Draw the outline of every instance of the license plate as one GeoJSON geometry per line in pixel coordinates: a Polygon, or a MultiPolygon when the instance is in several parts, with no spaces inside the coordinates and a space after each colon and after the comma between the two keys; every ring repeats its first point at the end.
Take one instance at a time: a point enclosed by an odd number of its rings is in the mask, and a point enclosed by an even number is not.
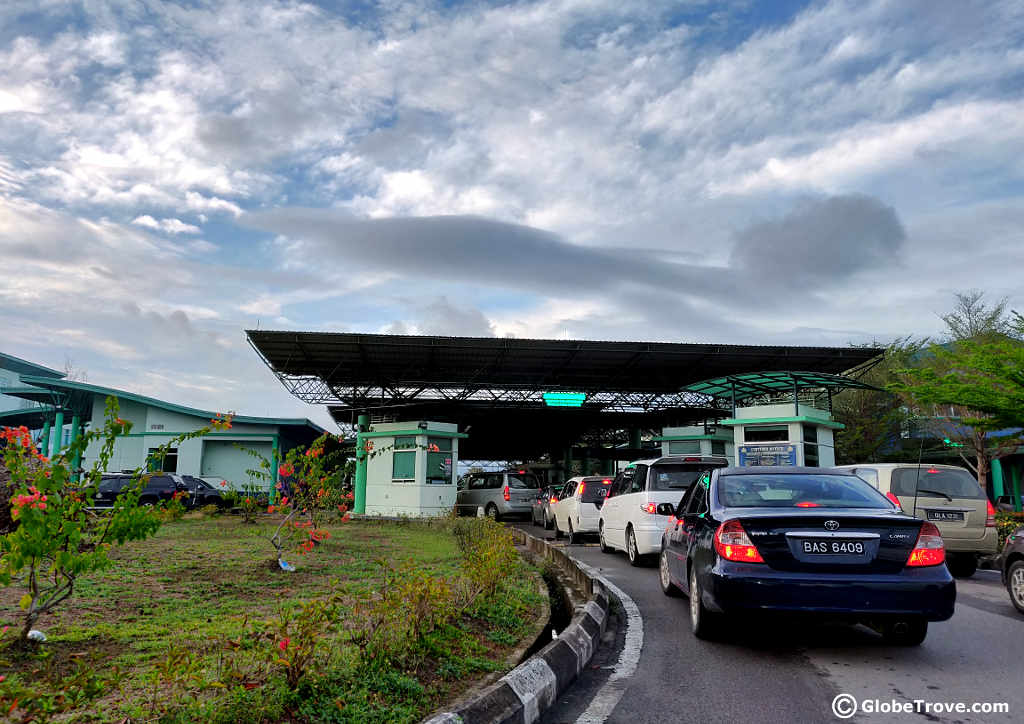
{"type": "Polygon", "coordinates": [[[804,553],[811,554],[834,555],[842,555],[846,554],[850,555],[861,554],[865,553],[864,542],[858,541],[828,540],[830,541],[802,541],[802,549],[804,553]]]}
{"type": "Polygon", "coordinates": [[[959,511],[937,511],[929,510],[927,513],[928,520],[939,521],[964,521],[964,513],[959,511]]]}

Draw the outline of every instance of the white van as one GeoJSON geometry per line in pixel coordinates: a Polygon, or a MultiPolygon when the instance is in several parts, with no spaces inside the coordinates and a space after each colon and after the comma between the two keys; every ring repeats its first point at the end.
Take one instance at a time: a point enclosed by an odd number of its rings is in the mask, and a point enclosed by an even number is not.
{"type": "Polygon", "coordinates": [[[612,481],[611,477],[597,476],[581,477],[570,478],[560,492],[558,501],[551,506],[553,514],[556,538],[561,538],[563,533],[567,535],[571,544],[577,542],[578,536],[588,533],[597,533],[599,529],[600,511],[612,481]]]}
{"type": "Polygon", "coordinates": [[[933,523],[938,527],[945,545],[947,567],[953,576],[962,578],[972,576],[977,569],[979,556],[993,555],[998,552],[998,536],[995,519],[996,511],[973,475],[964,468],[949,465],[906,463],[865,463],[836,467],[851,472],[865,480],[902,507],[904,512],[933,523]]]}
{"type": "Polygon", "coordinates": [[[729,466],[728,458],[721,456],[667,456],[659,458],[632,462],[615,477],[601,510],[599,525],[599,535],[602,551],[608,553],[617,549],[625,551],[632,566],[640,565],[646,557],[660,552],[662,535],[670,516],[657,514],[658,503],[670,503],[677,506],[688,488],[703,472],[729,466]]]}

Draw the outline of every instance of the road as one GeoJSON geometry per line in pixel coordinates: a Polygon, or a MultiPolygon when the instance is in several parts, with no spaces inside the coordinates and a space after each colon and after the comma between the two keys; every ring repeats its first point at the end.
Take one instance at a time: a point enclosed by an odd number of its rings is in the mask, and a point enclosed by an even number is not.
{"type": "MultiPolygon", "coordinates": [[[[831,710],[834,697],[843,692],[857,699],[902,704],[918,699],[942,704],[1004,702],[1009,705],[1009,713],[865,713],[861,711],[844,721],[859,722],[1024,722],[1024,618],[1012,607],[996,572],[980,571],[970,580],[959,580],[956,613],[950,621],[931,624],[927,640],[918,648],[887,647],[875,633],[863,627],[774,625],[768,630],[740,625],[716,643],[698,640],[690,633],[686,598],[669,599],[661,591],[655,566],[632,568],[623,553],[603,554],[594,541],[570,546],[562,540],[554,544],[566,546],[571,555],[594,568],[633,599],[643,619],[644,637],[637,668],[606,722],[636,724],[671,722],[840,722],[831,710]]],[[[546,724],[568,724],[577,720],[604,685],[619,652],[600,651],[600,659],[542,720],[546,724]]],[[[609,647],[625,645],[622,630],[608,634],[609,647]]],[[[516,526],[553,539],[552,534],[526,522],[516,526]]]]}

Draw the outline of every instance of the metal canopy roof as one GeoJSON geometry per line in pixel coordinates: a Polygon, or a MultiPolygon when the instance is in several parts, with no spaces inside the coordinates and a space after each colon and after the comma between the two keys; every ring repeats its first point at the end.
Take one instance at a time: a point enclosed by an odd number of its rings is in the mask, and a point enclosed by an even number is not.
{"type": "Polygon", "coordinates": [[[859,389],[878,390],[879,388],[856,379],[820,372],[792,371],[764,371],[759,372],[728,375],[690,384],[685,387],[687,391],[710,396],[715,398],[739,401],[766,395],[790,394],[797,390],[814,389],[835,393],[845,389],[859,389]]]}
{"type": "Polygon", "coordinates": [[[437,401],[541,405],[543,392],[560,391],[586,392],[588,404],[604,410],[644,413],[668,408],[708,407],[709,395],[686,389],[688,385],[710,377],[734,375],[755,370],[780,371],[798,369],[837,373],[868,365],[882,353],[881,349],[562,340],[421,336],[346,333],[247,330],[248,340],[288,390],[308,403],[332,405],[335,415],[375,408],[399,408],[412,402],[437,401]]]}

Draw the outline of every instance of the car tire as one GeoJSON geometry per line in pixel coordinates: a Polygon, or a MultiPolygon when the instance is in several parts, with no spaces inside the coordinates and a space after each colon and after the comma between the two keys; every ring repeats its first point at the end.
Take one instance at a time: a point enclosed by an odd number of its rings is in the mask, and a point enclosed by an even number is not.
{"type": "Polygon", "coordinates": [[[720,629],[719,616],[707,610],[703,603],[700,585],[697,579],[696,570],[691,566],[689,573],[689,601],[691,632],[698,638],[708,640],[714,639],[720,629]]]}
{"type": "Polygon", "coordinates": [[[496,522],[500,522],[501,516],[497,508],[493,503],[489,503],[485,509],[485,515],[496,522]]]}
{"type": "Polygon", "coordinates": [[[602,553],[610,554],[615,552],[615,549],[607,544],[605,538],[603,520],[599,525],[599,537],[600,549],[602,553]]]}
{"type": "Polygon", "coordinates": [[[1007,570],[1006,577],[1007,587],[1011,601],[1015,607],[1020,613],[1024,614],[1024,560],[1016,560],[1007,570]]]}
{"type": "Polygon", "coordinates": [[[928,628],[928,622],[923,618],[913,618],[913,619],[888,622],[882,626],[881,633],[886,643],[901,646],[918,646],[926,639],[928,628]]]}
{"type": "Polygon", "coordinates": [[[969,578],[976,573],[978,566],[978,561],[976,556],[970,554],[956,555],[947,556],[947,566],[951,574],[957,578],[969,578]]]}
{"type": "Polygon", "coordinates": [[[545,514],[544,527],[545,530],[551,530],[553,527],[553,521],[550,517],[545,514]]]}
{"type": "Polygon", "coordinates": [[[554,519],[554,525],[555,539],[560,540],[563,536],[562,532],[558,525],[557,516],[554,519]]]}
{"type": "Polygon", "coordinates": [[[671,580],[668,563],[668,551],[664,549],[660,552],[659,561],[659,574],[662,590],[665,595],[671,597],[680,597],[681,591],[671,580]]]}
{"type": "Polygon", "coordinates": [[[568,521],[568,529],[567,536],[569,544],[576,544],[578,540],[578,537],[574,530],[572,523],[570,518],[568,521]]]}
{"type": "Polygon", "coordinates": [[[637,567],[642,566],[645,562],[645,556],[640,555],[637,546],[634,531],[630,525],[626,532],[626,552],[630,565],[637,567]]]}

